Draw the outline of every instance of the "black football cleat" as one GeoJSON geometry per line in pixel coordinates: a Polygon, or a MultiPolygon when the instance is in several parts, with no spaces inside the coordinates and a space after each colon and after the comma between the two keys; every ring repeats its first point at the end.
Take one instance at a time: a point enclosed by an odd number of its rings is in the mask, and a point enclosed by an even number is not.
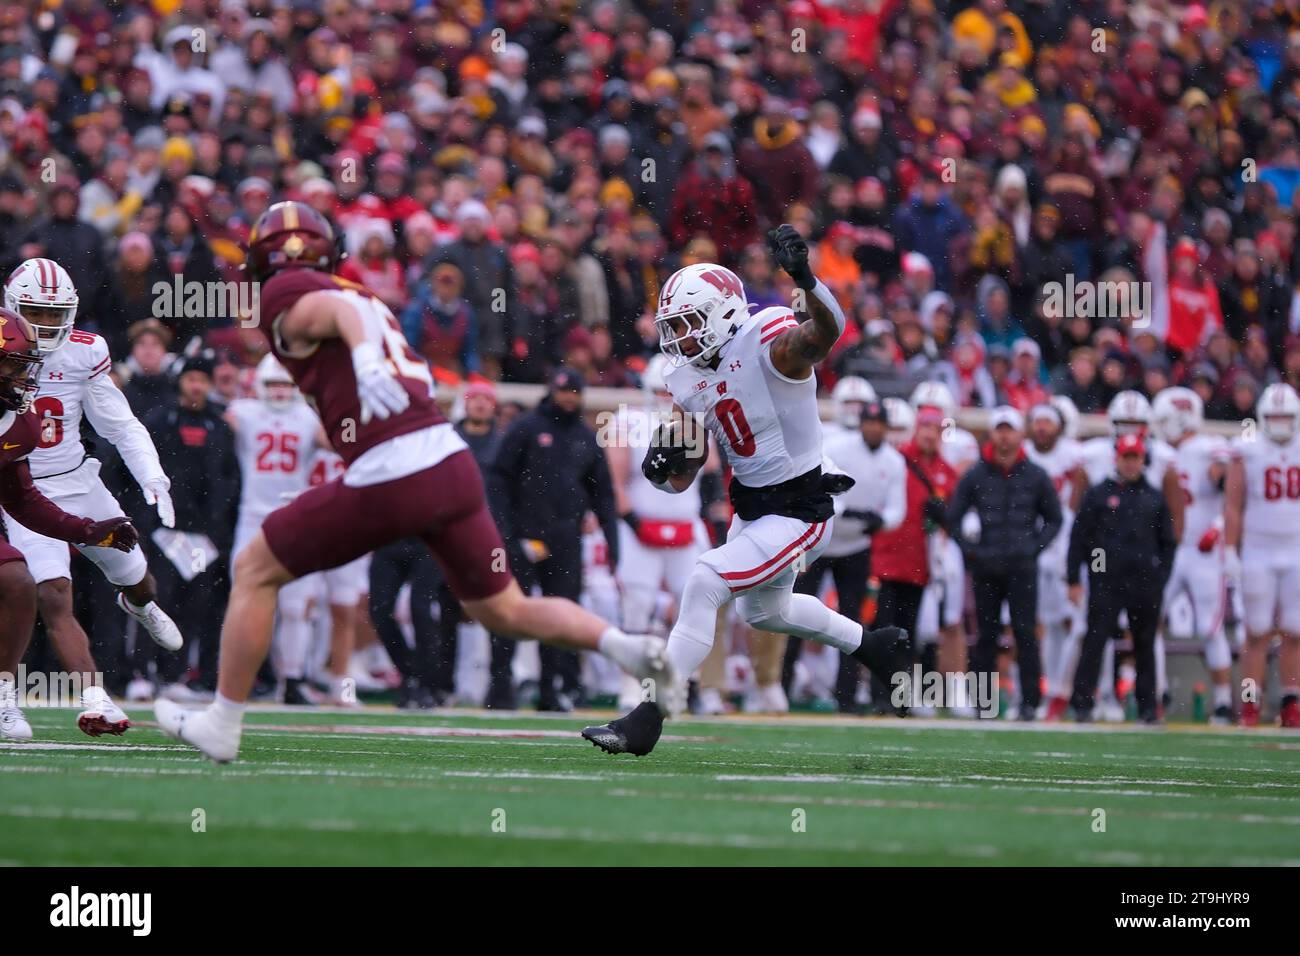
{"type": "Polygon", "coordinates": [[[609,754],[629,753],[638,757],[647,755],[653,750],[661,735],[664,718],[658,707],[654,703],[644,702],[628,714],[607,724],[587,727],[582,732],[582,736],[598,748],[609,754]]]}
{"type": "Polygon", "coordinates": [[[864,631],[861,646],[850,655],[865,666],[886,686],[890,686],[892,676],[896,673],[910,671],[911,651],[906,630],[898,627],[885,627],[880,629],[864,631]]]}

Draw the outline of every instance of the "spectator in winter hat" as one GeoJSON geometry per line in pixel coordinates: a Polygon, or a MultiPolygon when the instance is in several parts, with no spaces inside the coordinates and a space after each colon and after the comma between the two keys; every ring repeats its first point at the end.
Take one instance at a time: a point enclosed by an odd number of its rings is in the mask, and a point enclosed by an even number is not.
{"type": "Polygon", "coordinates": [[[791,203],[798,201],[813,202],[818,194],[818,167],[807,147],[799,137],[799,127],[791,117],[788,103],[778,98],[770,96],[764,105],[763,115],[755,121],[751,137],[742,143],[738,155],[737,165],[741,175],[755,185],[760,214],[763,218],[764,228],[771,228],[782,223],[782,214],[791,203]]]}

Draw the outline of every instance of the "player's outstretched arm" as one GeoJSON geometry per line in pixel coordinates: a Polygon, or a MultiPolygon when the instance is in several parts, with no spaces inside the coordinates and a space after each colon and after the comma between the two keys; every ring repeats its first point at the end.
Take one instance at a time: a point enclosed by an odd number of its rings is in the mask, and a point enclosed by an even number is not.
{"type": "Polygon", "coordinates": [[[0,469],[0,505],[9,515],[31,531],[75,544],[111,547],[124,552],[131,551],[138,542],[138,532],[126,517],[118,517],[98,522],[68,514],[39,492],[32,481],[29,464],[25,458],[0,469]]]}
{"type": "Polygon", "coordinates": [[[292,351],[308,348],[322,340],[335,337],[341,338],[351,351],[361,409],[361,424],[366,424],[373,418],[385,419],[408,408],[410,398],[390,368],[390,363],[381,344],[369,338],[360,312],[343,297],[328,294],[328,290],[320,290],[303,296],[288,310],[280,321],[279,334],[285,345],[292,351]]]}
{"type": "Polygon", "coordinates": [[[156,448],[148,431],[136,417],[123,393],[106,373],[99,373],[88,380],[85,395],[85,411],[87,419],[98,434],[113,444],[139,486],[146,503],[156,508],[163,525],[170,528],[175,526],[175,509],[169,494],[170,480],[162,468],[156,448]]]}
{"type": "Polygon", "coordinates": [[[785,224],[768,233],[768,245],[776,261],[791,277],[800,291],[804,310],[798,327],[785,331],[772,342],[770,353],[773,365],[779,373],[793,379],[803,379],[809,376],[814,365],[827,357],[845,328],[846,318],[830,290],[815,277],[809,264],[807,243],[791,225],[785,224]]]}

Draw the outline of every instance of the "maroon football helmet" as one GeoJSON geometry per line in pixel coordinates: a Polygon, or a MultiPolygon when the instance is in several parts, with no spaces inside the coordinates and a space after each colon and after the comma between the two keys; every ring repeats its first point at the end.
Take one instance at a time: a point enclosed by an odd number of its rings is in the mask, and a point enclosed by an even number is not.
{"type": "Polygon", "coordinates": [[[271,206],[259,217],[249,236],[245,270],[254,281],[264,281],[277,271],[286,268],[309,268],[329,272],[336,267],[341,257],[339,242],[334,230],[326,218],[305,203],[294,201],[282,201],[271,206]]]}
{"type": "Polygon", "coordinates": [[[43,361],[34,330],[28,321],[15,312],[8,309],[0,308],[0,410],[12,411],[21,414],[29,409],[38,389],[37,377],[43,361]]]}

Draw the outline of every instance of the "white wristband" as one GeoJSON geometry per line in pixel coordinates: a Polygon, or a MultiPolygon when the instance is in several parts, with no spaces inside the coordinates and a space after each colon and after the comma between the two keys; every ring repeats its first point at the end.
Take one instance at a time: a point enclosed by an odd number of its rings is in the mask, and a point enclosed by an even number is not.
{"type": "Polygon", "coordinates": [[[381,364],[384,358],[382,351],[376,343],[369,341],[363,341],[352,349],[351,354],[354,371],[381,364]]]}
{"type": "Polygon", "coordinates": [[[835,320],[838,332],[842,334],[846,326],[846,317],[840,305],[829,288],[818,278],[812,291],[813,295],[830,311],[835,320]]]}

